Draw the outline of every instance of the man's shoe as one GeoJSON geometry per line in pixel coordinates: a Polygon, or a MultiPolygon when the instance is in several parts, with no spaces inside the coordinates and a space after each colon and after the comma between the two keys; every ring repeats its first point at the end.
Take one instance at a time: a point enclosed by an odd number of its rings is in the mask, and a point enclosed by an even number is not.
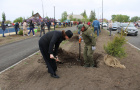
{"type": "Polygon", "coordinates": [[[59,76],[55,74],[51,74],[51,77],[56,78],[61,78],[59,76]]]}

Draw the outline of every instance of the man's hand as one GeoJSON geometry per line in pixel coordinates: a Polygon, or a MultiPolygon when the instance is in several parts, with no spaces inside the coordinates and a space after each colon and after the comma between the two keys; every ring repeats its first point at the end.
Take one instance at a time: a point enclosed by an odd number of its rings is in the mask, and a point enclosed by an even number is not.
{"type": "Polygon", "coordinates": [[[95,50],[97,48],[94,46],[92,46],[92,50],[95,50]]]}
{"type": "Polygon", "coordinates": [[[58,56],[57,55],[55,60],[58,62],[59,62],[58,56]]]}
{"type": "Polygon", "coordinates": [[[50,58],[53,59],[54,59],[54,55],[52,54],[50,54],[50,58]]]}

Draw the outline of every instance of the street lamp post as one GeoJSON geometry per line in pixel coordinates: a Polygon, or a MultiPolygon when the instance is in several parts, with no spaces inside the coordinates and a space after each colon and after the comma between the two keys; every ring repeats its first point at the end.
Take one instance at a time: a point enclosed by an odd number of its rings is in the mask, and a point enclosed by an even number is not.
{"type": "Polygon", "coordinates": [[[54,31],[55,29],[55,5],[54,7],[54,31]]]}
{"type": "Polygon", "coordinates": [[[103,0],[102,1],[102,30],[103,28],[103,0]]]}
{"type": "Polygon", "coordinates": [[[42,5],[43,17],[44,19],[44,10],[43,5],[43,1],[41,0],[42,1],[42,5]]]}

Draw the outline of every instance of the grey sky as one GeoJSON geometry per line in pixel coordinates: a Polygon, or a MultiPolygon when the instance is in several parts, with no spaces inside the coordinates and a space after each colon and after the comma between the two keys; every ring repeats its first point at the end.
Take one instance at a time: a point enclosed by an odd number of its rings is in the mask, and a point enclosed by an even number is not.
{"type": "MultiPolygon", "coordinates": [[[[54,17],[54,5],[55,7],[55,15],[56,19],[60,19],[61,18],[61,14],[65,11],[69,14],[71,14],[73,11],[73,14],[81,14],[85,9],[87,14],[89,17],[91,10],[92,10],[96,12],[96,17],[98,18],[102,17],[102,0],[42,0],[43,1],[44,9],[44,16],[54,17]]],[[[5,12],[6,16],[6,19],[9,20],[13,21],[15,19],[21,16],[26,18],[31,16],[33,10],[36,14],[38,11],[43,18],[42,4],[41,0],[4,0],[0,0],[0,22],[2,19],[2,12],[5,12]]],[[[139,8],[138,7],[140,3],[140,0],[103,0],[103,8],[104,18],[109,19],[111,19],[111,15],[114,14],[120,14],[127,15],[131,17],[136,16],[140,16],[139,8]]]]}

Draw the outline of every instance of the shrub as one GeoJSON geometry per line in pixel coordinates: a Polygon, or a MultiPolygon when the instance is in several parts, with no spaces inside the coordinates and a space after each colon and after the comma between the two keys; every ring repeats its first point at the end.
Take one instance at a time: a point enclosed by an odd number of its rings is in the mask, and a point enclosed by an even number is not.
{"type": "Polygon", "coordinates": [[[63,25],[61,25],[61,28],[63,28],[63,25]]]}
{"type": "Polygon", "coordinates": [[[125,37],[121,36],[115,36],[112,42],[108,42],[107,46],[104,45],[104,49],[106,52],[106,53],[115,57],[120,57],[121,58],[126,56],[125,49],[126,48],[122,46],[126,43],[126,41],[125,37]]]}
{"type": "Polygon", "coordinates": [[[38,26],[37,31],[40,32],[41,28],[40,30],[40,26],[38,26]]]}
{"type": "Polygon", "coordinates": [[[60,26],[56,25],[55,28],[58,28],[60,26]]]}
{"type": "Polygon", "coordinates": [[[18,33],[20,34],[18,35],[23,35],[23,30],[21,28],[18,33]]]}

